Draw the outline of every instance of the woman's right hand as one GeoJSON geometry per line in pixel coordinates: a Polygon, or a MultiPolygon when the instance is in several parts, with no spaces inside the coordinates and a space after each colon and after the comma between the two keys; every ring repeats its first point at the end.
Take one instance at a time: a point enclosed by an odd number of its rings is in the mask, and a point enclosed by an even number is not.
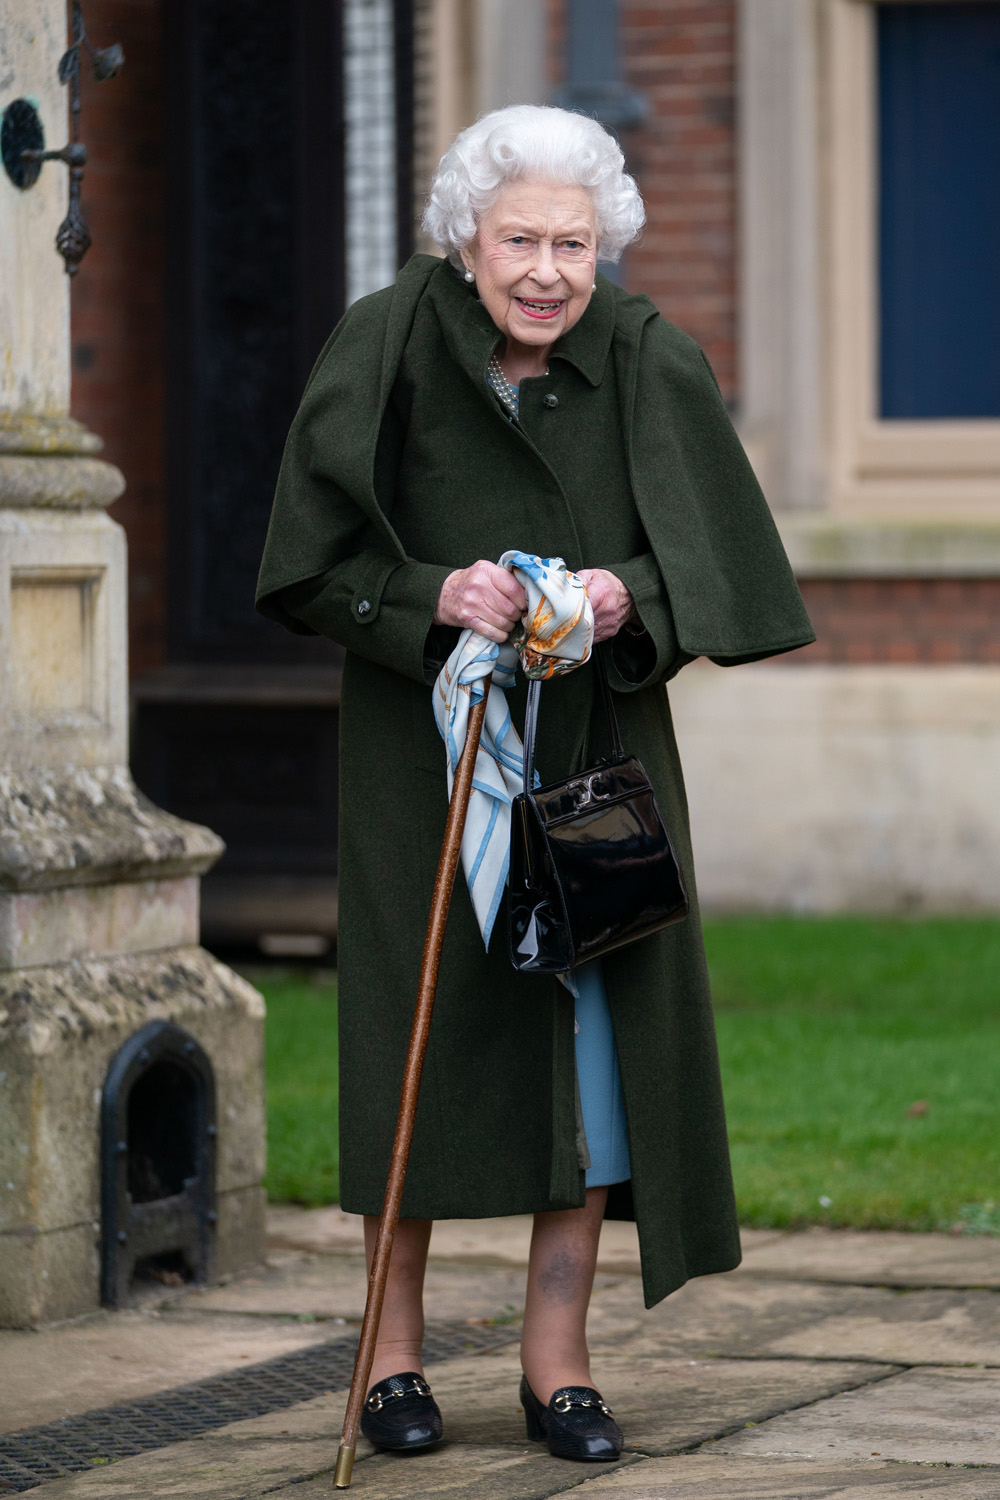
{"type": "Polygon", "coordinates": [[[491,640],[504,644],[527,607],[527,598],[524,590],[507,570],[481,558],[468,568],[454,571],[445,579],[433,618],[435,624],[471,628],[491,640]]]}

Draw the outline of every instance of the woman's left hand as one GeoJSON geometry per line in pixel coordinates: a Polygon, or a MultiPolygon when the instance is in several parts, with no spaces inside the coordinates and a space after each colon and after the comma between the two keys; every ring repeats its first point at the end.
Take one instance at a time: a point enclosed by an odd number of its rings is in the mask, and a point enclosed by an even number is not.
{"type": "Polygon", "coordinates": [[[594,614],[594,644],[615,636],[626,622],[635,616],[635,605],[629,590],[613,572],[598,568],[581,570],[578,575],[586,588],[594,614]]]}

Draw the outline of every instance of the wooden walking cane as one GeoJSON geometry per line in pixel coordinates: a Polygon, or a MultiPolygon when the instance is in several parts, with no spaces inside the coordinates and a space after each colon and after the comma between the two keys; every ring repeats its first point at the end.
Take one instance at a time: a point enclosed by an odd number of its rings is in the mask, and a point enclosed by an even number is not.
{"type": "Polygon", "coordinates": [[[465,746],[456,771],[436,877],[422,959],[417,1000],[405,1066],[388,1179],[369,1280],[367,1300],[334,1475],[334,1488],[347,1489],[350,1485],[362,1408],[368,1385],[381,1316],[393,1240],[397,1226],[414,1125],[421,1075],[426,1051],[446,925],[472,787],[473,775],[492,676],[484,679],[482,700],[472,708],[468,723],[465,746]]]}

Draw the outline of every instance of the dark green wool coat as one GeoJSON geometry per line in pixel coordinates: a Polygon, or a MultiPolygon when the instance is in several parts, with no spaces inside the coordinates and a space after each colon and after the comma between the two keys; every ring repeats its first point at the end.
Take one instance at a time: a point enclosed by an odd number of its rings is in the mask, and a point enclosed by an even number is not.
{"type": "MultiPolygon", "coordinates": [[[[694,878],[683,785],[664,682],[699,654],[728,665],[807,644],[813,635],[773,524],[700,349],[641,297],[627,295],[602,278],[583,317],[551,353],[549,375],[521,384],[521,430],[509,423],[487,383],[485,366],[500,336],[481,303],[447,263],[418,255],[390,288],[354,305],[319,358],[288,440],[260,576],[257,607],[292,630],[321,632],[347,647],[341,714],[340,978],[342,1203],[351,1212],[380,1212],[428,910],[447,806],[444,751],[433,723],[430,687],[458,633],[431,626],[441,585],[452,570],[512,549],[563,557],[571,568],[608,566],[628,583],[647,635],[620,635],[605,653],[626,747],[647,765],[693,896],[694,878]]],[[[452,906],[403,1208],[408,1217],[480,1217],[579,1206],[585,1195],[577,1148],[572,998],[555,980],[515,975],[506,953],[504,911],[487,954],[460,874],[452,906]]],[[[611,1191],[612,1209],[638,1218],[646,1303],[652,1305],[691,1276],[733,1268],[739,1249],[707,973],[695,900],[688,920],[603,960],[622,1076],[633,1174],[630,1186],[611,1191]]],[[[589,666],[543,686],[538,762],[544,780],[560,778],[600,752],[605,739],[589,666]]],[[[520,684],[510,701],[519,724],[524,691],[520,684]]]]}

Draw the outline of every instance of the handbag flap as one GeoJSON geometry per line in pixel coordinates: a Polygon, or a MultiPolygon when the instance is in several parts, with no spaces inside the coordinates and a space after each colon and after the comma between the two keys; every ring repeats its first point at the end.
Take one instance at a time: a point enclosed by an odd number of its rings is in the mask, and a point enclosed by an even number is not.
{"type": "Polygon", "coordinates": [[[564,820],[646,791],[653,793],[646,772],[638,758],[628,757],[622,760],[603,762],[561,782],[537,789],[530,796],[544,825],[550,829],[564,820]]]}

